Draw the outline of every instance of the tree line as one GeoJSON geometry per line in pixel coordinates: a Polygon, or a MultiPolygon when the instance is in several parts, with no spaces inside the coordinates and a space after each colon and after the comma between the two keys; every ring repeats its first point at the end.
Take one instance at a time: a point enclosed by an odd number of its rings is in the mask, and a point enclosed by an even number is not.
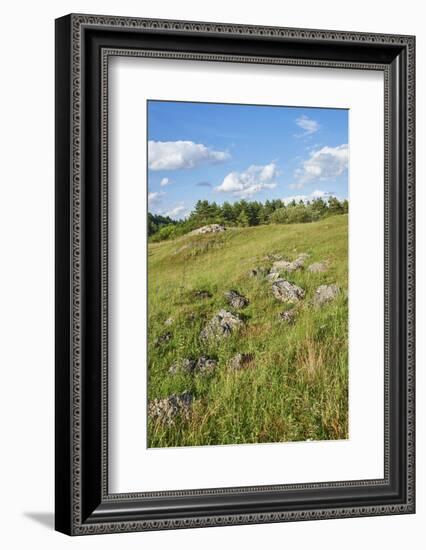
{"type": "Polygon", "coordinates": [[[179,221],[173,220],[169,217],[148,213],[148,234],[150,241],[156,242],[180,236],[205,225],[216,223],[231,227],[244,227],[261,225],[273,223],[280,224],[305,223],[314,222],[331,215],[344,214],[348,212],[348,200],[339,201],[336,197],[330,197],[326,200],[319,198],[307,202],[294,200],[286,204],[281,199],[268,200],[264,203],[257,201],[251,201],[241,200],[233,203],[225,202],[221,205],[207,200],[199,200],[187,218],[179,221]]]}

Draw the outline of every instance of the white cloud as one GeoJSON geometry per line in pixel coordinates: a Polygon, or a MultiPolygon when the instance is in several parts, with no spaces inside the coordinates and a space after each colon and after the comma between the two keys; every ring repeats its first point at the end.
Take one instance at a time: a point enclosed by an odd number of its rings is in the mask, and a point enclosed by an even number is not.
{"type": "Polygon", "coordinates": [[[227,175],[219,186],[215,187],[216,191],[232,193],[234,197],[246,198],[250,197],[264,189],[273,189],[277,186],[276,179],[278,174],[277,165],[273,162],[266,165],[252,165],[243,172],[232,172],[227,175]]]}
{"type": "Polygon", "coordinates": [[[286,197],[282,199],[285,204],[288,204],[294,200],[297,204],[301,201],[305,203],[312,201],[316,199],[320,199],[326,200],[332,196],[334,196],[333,194],[327,191],[315,190],[311,194],[307,195],[297,195],[286,197]]]}
{"type": "Polygon", "coordinates": [[[165,215],[168,216],[173,219],[178,219],[184,217],[185,214],[187,214],[187,210],[184,204],[185,203],[180,203],[170,210],[165,212],[165,215]]]}
{"type": "Polygon", "coordinates": [[[309,158],[302,163],[300,168],[295,169],[294,176],[296,181],[290,185],[290,188],[302,188],[307,183],[311,183],[315,181],[322,181],[334,178],[342,175],[348,166],[349,155],[348,144],[343,144],[335,147],[331,147],[325,146],[318,150],[311,152],[309,158]]]}
{"type": "Polygon", "coordinates": [[[161,198],[165,195],[165,192],[157,191],[159,192],[149,192],[148,195],[148,204],[150,207],[154,206],[160,202],[161,202],[161,198]]]}
{"type": "Polygon", "coordinates": [[[163,177],[160,182],[160,186],[165,186],[169,185],[173,183],[173,181],[166,177],[163,177]]]}
{"type": "Polygon", "coordinates": [[[155,141],[148,141],[148,165],[151,170],[167,170],[188,169],[193,168],[203,163],[218,163],[223,162],[230,158],[229,153],[224,151],[216,151],[204,145],[190,141],[171,141],[167,142],[155,141]]]}
{"type": "Polygon", "coordinates": [[[318,131],[320,127],[319,123],[315,120],[312,119],[305,115],[303,115],[296,119],[296,123],[304,132],[300,135],[303,136],[312,135],[318,131]]]}
{"type": "Polygon", "coordinates": [[[327,198],[333,196],[331,192],[319,190],[316,190],[312,192],[311,195],[313,199],[323,198],[327,198]]]}

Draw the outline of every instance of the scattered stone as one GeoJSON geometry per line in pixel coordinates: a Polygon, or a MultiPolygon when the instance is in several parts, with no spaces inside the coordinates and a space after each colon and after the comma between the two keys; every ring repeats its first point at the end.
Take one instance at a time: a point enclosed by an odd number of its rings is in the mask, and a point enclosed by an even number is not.
{"type": "Polygon", "coordinates": [[[196,364],[196,360],[187,358],[184,358],[184,359],[180,361],[176,361],[170,366],[169,371],[170,374],[187,373],[191,373],[194,371],[196,364]]]}
{"type": "Polygon", "coordinates": [[[303,267],[306,261],[309,257],[309,254],[305,253],[301,253],[294,261],[293,264],[299,268],[303,267]]]}
{"type": "Polygon", "coordinates": [[[174,318],[172,317],[168,317],[170,318],[167,318],[164,324],[167,326],[169,326],[173,324],[174,322],[174,318]]]}
{"type": "Polygon", "coordinates": [[[295,321],[296,316],[296,312],[293,308],[292,310],[289,310],[280,312],[278,316],[281,321],[286,323],[289,324],[293,324],[295,321]]]}
{"type": "Polygon", "coordinates": [[[326,303],[331,301],[336,298],[340,291],[338,285],[333,284],[331,285],[322,285],[318,287],[315,293],[313,300],[314,305],[318,307],[322,306],[326,303]]]}
{"type": "Polygon", "coordinates": [[[288,303],[293,303],[297,302],[304,297],[305,291],[301,288],[283,279],[279,279],[272,284],[272,292],[277,299],[283,302],[288,303]]]}
{"type": "Polygon", "coordinates": [[[211,224],[199,228],[190,232],[190,234],[196,235],[201,234],[217,233],[226,231],[226,229],[223,225],[217,224],[211,224]]]}
{"type": "Polygon", "coordinates": [[[324,262],[317,262],[312,264],[308,267],[308,271],[310,272],[317,273],[326,272],[328,268],[327,264],[324,262]]]}
{"type": "Polygon", "coordinates": [[[241,309],[245,307],[249,304],[249,300],[244,296],[239,293],[238,291],[234,290],[229,290],[224,293],[224,295],[227,301],[233,308],[237,309],[241,309]]]}
{"type": "Polygon", "coordinates": [[[207,324],[200,334],[200,338],[204,339],[228,337],[236,330],[237,330],[243,325],[243,321],[237,316],[225,310],[220,310],[207,324]]]}
{"type": "Polygon", "coordinates": [[[300,255],[292,262],[284,260],[276,261],[273,264],[270,272],[292,272],[297,270],[303,268],[306,260],[309,256],[305,253],[300,255]]]}
{"type": "Polygon", "coordinates": [[[165,332],[156,339],[155,343],[155,347],[159,347],[170,341],[172,337],[172,333],[170,332],[165,332]]]}
{"type": "Polygon", "coordinates": [[[216,360],[208,358],[204,356],[202,356],[197,360],[196,365],[194,371],[204,375],[208,375],[212,373],[216,368],[218,364],[216,360]]]}
{"type": "Polygon", "coordinates": [[[266,277],[267,280],[272,282],[277,280],[280,279],[280,275],[278,271],[272,271],[271,269],[271,271],[266,277]]]}
{"type": "Polygon", "coordinates": [[[163,424],[172,425],[177,417],[179,416],[185,419],[189,418],[191,411],[191,406],[193,401],[193,397],[191,393],[186,391],[181,394],[172,394],[171,396],[161,399],[155,399],[150,401],[148,405],[148,416],[154,420],[163,424]]]}
{"type": "Polygon", "coordinates": [[[209,291],[205,290],[195,290],[193,293],[194,298],[203,299],[208,299],[212,297],[212,295],[209,291]]]}
{"type": "Polygon", "coordinates": [[[270,271],[272,273],[278,273],[281,271],[290,272],[295,271],[299,267],[292,262],[290,262],[285,260],[281,260],[273,263],[272,267],[270,271]]]}
{"type": "Polygon", "coordinates": [[[241,370],[246,368],[252,365],[254,357],[254,355],[252,354],[246,354],[238,353],[233,357],[232,357],[228,365],[230,369],[235,370],[241,370]]]}
{"type": "Polygon", "coordinates": [[[174,374],[182,373],[189,374],[195,374],[199,373],[205,375],[211,374],[218,364],[216,360],[203,356],[202,356],[196,360],[195,359],[185,358],[183,360],[174,362],[169,369],[169,373],[174,374]]]}

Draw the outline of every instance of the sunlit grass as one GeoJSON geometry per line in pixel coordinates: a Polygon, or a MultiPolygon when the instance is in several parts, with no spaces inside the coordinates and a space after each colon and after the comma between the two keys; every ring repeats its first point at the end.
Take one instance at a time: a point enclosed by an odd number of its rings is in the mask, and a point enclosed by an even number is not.
{"type": "Polygon", "coordinates": [[[148,245],[148,310],[149,320],[148,343],[148,391],[150,400],[189,390],[194,396],[191,418],[187,421],[177,420],[171,427],[149,421],[148,442],[150,447],[271,442],[285,441],[345,439],[348,435],[348,390],[347,215],[339,215],[311,224],[277,225],[230,229],[223,233],[195,236],[187,235],[176,240],[148,245]],[[252,278],[248,273],[251,268],[272,265],[264,256],[275,253],[291,260],[304,252],[311,254],[307,264],[327,259],[330,268],[324,273],[313,273],[303,270],[286,275],[286,279],[302,287],[307,294],[299,306],[295,324],[289,325],[279,320],[279,312],[291,307],[276,300],[270,291],[271,284],[262,277],[252,278]],[[240,312],[246,323],[240,332],[220,341],[204,342],[199,335],[206,322],[221,308],[231,310],[222,294],[228,289],[236,289],[250,300],[250,305],[240,312]],[[172,375],[167,371],[175,360],[206,355],[218,359],[218,367],[212,376],[182,374],[172,375]],[[318,285],[337,283],[342,291],[336,300],[317,310],[310,302],[318,285]],[[227,368],[228,361],[238,352],[254,354],[253,364],[245,370],[234,372],[227,368]],[[171,341],[156,346],[157,338],[168,331],[172,333],[171,341]],[[194,298],[195,290],[208,290],[212,298],[194,298]],[[167,327],[165,321],[171,318],[173,322],[167,327]]]}

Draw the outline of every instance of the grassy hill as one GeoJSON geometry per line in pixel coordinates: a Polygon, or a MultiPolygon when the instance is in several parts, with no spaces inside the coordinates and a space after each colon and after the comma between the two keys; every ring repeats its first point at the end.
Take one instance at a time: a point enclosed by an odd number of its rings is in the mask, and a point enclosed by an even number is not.
{"type": "Polygon", "coordinates": [[[190,418],[178,418],[170,425],[149,419],[148,446],[153,447],[271,442],[283,441],[344,439],[348,437],[348,398],[347,215],[339,215],[308,224],[279,225],[275,224],[254,227],[229,229],[222,233],[203,235],[189,235],[170,241],[148,244],[148,392],[150,400],[188,391],[194,396],[190,418]],[[307,264],[327,260],[329,267],[325,273],[312,273],[305,269],[285,275],[285,279],[303,288],[307,295],[297,306],[298,312],[294,324],[287,324],[280,320],[279,313],[294,306],[280,303],[271,293],[271,283],[263,277],[249,277],[250,269],[261,267],[270,268],[273,261],[265,257],[276,253],[291,261],[303,252],[310,255],[307,264]],[[218,341],[204,341],[199,336],[207,321],[221,309],[232,310],[224,298],[224,292],[234,288],[249,299],[249,305],[238,314],[246,323],[240,331],[218,341]],[[185,373],[170,374],[169,367],[178,360],[203,356],[215,358],[219,365],[210,376],[185,373]],[[342,291],[336,299],[320,308],[312,307],[312,297],[320,284],[338,284],[342,291]],[[229,360],[238,353],[253,354],[253,360],[248,368],[236,371],[229,368],[229,360]],[[207,291],[212,297],[197,297],[196,291],[207,291]]]}

